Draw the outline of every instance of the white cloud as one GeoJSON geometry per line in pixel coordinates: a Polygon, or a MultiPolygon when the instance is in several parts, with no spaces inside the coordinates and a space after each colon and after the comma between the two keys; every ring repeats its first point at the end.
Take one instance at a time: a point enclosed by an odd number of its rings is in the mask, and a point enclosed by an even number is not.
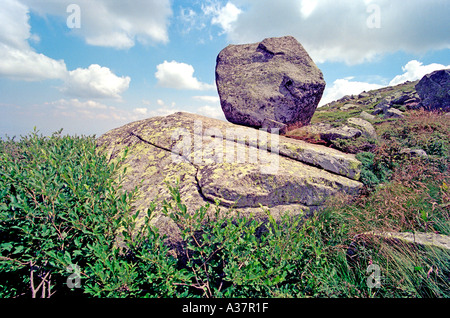
{"type": "MultiPolygon", "coordinates": [[[[120,94],[124,92],[129,87],[130,77],[119,77],[112,73],[109,68],[104,67],[94,64],[85,69],[79,68],[73,71],[68,71],[64,60],[56,60],[42,54],[35,52],[33,48],[29,45],[28,40],[35,41],[40,37],[30,33],[30,29],[28,12],[28,8],[16,0],[6,0],[1,3],[0,18],[0,75],[17,80],[35,81],[51,79],[58,79],[65,82],[61,90],[69,95],[86,97],[91,98],[101,98],[105,97],[120,98],[120,94]]],[[[37,2],[35,0],[34,4],[44,4],[41,1],[37,2]]],[[[47,4],[57,3],[49,1],[47,4]]]]}
{"type": "Polygon", "coordinates": [[[108,106],[104,104],[95,101],[89,100],[85,101],[81,101],[78,99],[72,99],[68,100],[64,99],[60,99],[60,100],[49,103],[48,104],[52,105],[59,109],[98,109],[103,110],[108,108],[108,106]]]}
{"type": "Polygon", "coordinates": [[[233,23],[237,20],[242,11],[238,8],[231,2],[227,2],[226,6],[220,7],[207,7],[203,10],[213,15],[211,22],[213,24],[220,25],[224,32],[231,32],[233,27],[233,23]]]}
{"type": "Polygon", "coordinates": [[[135,108],[133,111],[135,114],[143,116],[146,116],[148,112],[148,109],[143,107],[141,108],[135,108]]]}
{"type": "Polygon", "coordinates": [[[333,0],[301,0],[297,1],[287,0],[260,0],[256,1],[246,0],[233,0],[234,4],[243,10],[234,21],[229,21],[225,30],[230,42],[237,43],[250,43],[260,41],[267,37],[290,35],[295,37],[300,41],[316,63],[331,61],[345,62],[349,64],[356,64],[370,61],[384,54],[401,50],[407,52],[421,54],[430,50],[437,50],[450,48],[450,34],[448,30],[448,16],[450,7],[448,1],[438,1],[409,0],[407,6],[403,1],[380,0],[375,1],[333,0]],[[370,5],[376,5],[379,10],[379,29],[369,22],[376,12],[368,11],[370,5]]]}
{"type": "Polygon", "coordinates": [[[220,103],[220,99],[219,96],[193,96],[192,98],[196,100],[202,101],[210,103],[216,103],[216,104],[220,103]]]}
{"type": "Polygon", "coordinates": [[[113,113],[116,109],[107,105],[91,100],[82,101],[76,98],[72,99],[61,99],[56,101],[50,102],[44,104],[53,108],[53,115],[57,117],[63,118],[84,119],[82,118],[91,119],[105,120],[114,118],[113,113]]]}
{"type": "Polygon", "coordinates": [[[36,53],[29,45],[28,41],[39,38],[29,32],[31,28],[28,22],[28,8],[21,3],[15,0],[3,0],[0,6],[0,76],[5,76],[14,79],[32,81],[44,79],[51,79],[60,78],[65,75],[66,67],[64,62],[60,60],[54,60],[42,54],[36,53]]]}
{"type": "Polygon", "coordinates": [[[182,24],[183,25],[181,30],[180,31],[185,34],[189,33],[192,29],[197,29],[199,30],[204,28],[206,24],[200,23],[199,25],[198,21],[202,19],[200,19],[195,11],[189,8],[181,8],[180,11],[178,18],[182,24]]]}
{"type": "Polygon", "coordinates": [[[96,64],[91,64],[88,69],[80,68],[73,71],[69,71],[63,87],[62,91],[70,95],[85,97],[93,97],[102,98],[106,97],[119,98],[121,93],[128,89],[130,81],[130,77],[119,77],[112,73],[110,69],[96,64]]]}
{"type": "Polygon", "coordinates": [[[334,81],[332,86],[325,89],[324,94],[318,106],[322,106],[328,103],[339,99],[346,95],[355,95],[360,93],[364,91],[368,91],[376,89],[383,87],[382,85],[367,83],[366,82],[352,81],[351,76],[350,78],[338,79],[334,81]]]}
{"type": "Polygon", "coordinates": [[[3,0],[0,6],[0,42],[12,48],[23,49],[27,49],[29,48],[27,40],[31,36],[30,31],[30,27],[28,23],[28,8],[21,3],[15,0],[3,0]]]}
{"type": "Polygon", "coordinates": [[[423,65],[423,63],[416,60],[410,60],[402,69],[404,73],[396,76],[390,81],[389,86],[393,86],[402,83],[406,81],[413,81],[421,79],[425,75],[437,70],[446,69],[450,68],[450,65],[445,66],[440,64],[434,63],[426,65],[423,65]]]}
{"type": "Polygon", "coordinates": [[[198,108],[197,108],[196,112],[197,114],[212,118],[214,118],[226,121],[225,115],[224,114],[220,106],[214,106],[206,105],[198,108]]]}
{"type": "MultiPolygon", "coordinates": [[[[135,45],[136,41],[146,44],[156,42],[166,43],[169,41],[168,32],[169,19],[172,14],[169,0],[134,0],[131,5],[128,1],[93,0],[79,0],[75,3],[80,7],[81,27],[72,29],[72,31],[85,39],[88,44],[99,46],[112,47],[119,49],[126,49],[135,45]]],[[[22,0],[33,10],[42,15],[49,15],[62,16],[65,20],[68,16],[66,9],[68,5],[74,3],[73,0],[48,0],[44,1],[26,0],[22,0]]]]}
{"type": "Polygon", "coordinates": [[[157,71],[154,76],[156,77],[160,86],[165,87],[178,89],[195,90],[205,90],[214,89],[216,86],[209,84],[200,82],[198,79],[193,76],[194,72],[194,68],[191,65],[174,61],[169,62],[165,61],[161,64],[157,65],[157,71]]]}
{"type": "Polygon", "coordinates": [[[52,59],[42,54],[39,54],[30,49],[20,49],[14,48],[0,42],[0,76],[4,76],[10,78],[18,80],[33,81],[48,79],[62,79],[66,74],[67,70],[64,61],[52,59]]]}
{"type": "Polygon", "coordinates": [[[302,15],[303,18],[308,18],[312,13],[316,7],[318,3],[318,0],[302,0],[301,3],[300,11],[302,15]]]}

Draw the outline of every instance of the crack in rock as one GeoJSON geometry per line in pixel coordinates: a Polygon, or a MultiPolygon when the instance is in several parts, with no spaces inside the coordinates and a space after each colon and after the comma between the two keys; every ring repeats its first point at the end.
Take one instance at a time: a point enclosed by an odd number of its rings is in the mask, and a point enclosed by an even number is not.
{"type": "Polygon", "coordinates": [[[182,158],[196,169],[196,172],[194,176],[196,183],[197,190],[199,194],[202,198],[204,200],[207,202],[216,203],[204,196],[203,190],[201,186],[199,181],[198,176],[200,170],[198,166],[194,163],[187,157],[181,154],[172,151],[172,150],[162,146],[153,143],[130,131],[130,135],[135,137],[139,139],[140,141],[167,152],[178,155],[182,158]]]}

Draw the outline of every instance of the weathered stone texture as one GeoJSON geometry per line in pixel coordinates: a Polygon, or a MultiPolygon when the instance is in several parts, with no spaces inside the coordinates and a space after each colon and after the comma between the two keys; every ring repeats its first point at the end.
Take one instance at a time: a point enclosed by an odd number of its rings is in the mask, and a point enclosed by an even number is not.
{"type": "Polygon", "coordinates": [[[230,45],[221,51],[217,57],[216,72],[216,82],[223,110],[228,121],[234,123],[258,128],[262,127],[265,119],[289,125],[295,123],[309,124],[321,98],[325,87],[325,83],[322,72],[318,68],[299,42],[291,36],[277,38],[268,38],[259,43],[239,45],[230,45]]]}

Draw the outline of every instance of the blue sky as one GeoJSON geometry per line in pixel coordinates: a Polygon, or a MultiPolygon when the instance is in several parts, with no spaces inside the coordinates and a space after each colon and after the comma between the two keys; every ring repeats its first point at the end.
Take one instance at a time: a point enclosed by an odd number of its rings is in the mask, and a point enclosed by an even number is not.
{"type": "Polygon", "coordinates": [[[109,130],[135,120],[183,111],[224,119],[215,85],[215,61],[218,54],[226,45],[258,42],[267,37],[293,35],[304,46],[323,73],[327,84],[321,105],[346,95],[417,79],[437,69],[450,68],[450,1],[446,0],[237,0],[133,0],[0,0],[0,136],[26,135],[36,126],[38,130],[47,135],[62,128],[69,134],[100,135],[109,130]]]}

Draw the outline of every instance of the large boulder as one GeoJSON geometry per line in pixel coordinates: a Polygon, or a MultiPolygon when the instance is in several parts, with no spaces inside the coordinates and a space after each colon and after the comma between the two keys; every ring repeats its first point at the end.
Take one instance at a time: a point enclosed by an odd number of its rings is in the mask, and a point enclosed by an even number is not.
{"type": "MultiPolygon", "coordinates": [[[[156,117],[134,122],[108,132],[97,139],[98,147],[113,161],[121,157],[127,148],[128,153],[122,165],[128,169],[123,180],[123,189],[128,191],[138,187],[138,193],[134,205],[136,209],[145,211],[154,200],[160,203],[171,198],[166,182],[174,186],[177,179],[180,181],[180,194],[189,211],[193,212],[207,203],[219,202],[222,209],[227,210],[232,208],[244,215],[252,215],[263,220],[267,215],[262,207],[270,209],[275,218],[281,213],[288,211],[296,215],[305,215],[320,208],[328,197],[340,192],[355,194],[363,187],[359,180],[361,164],[353,155],[344,153],[323,146],[315,145],[270,133],[262,129],[258,130],[188,113],[177,113],[166,117],[156,117]]],[[[168,237],[176,241],[177,237],[177,229],[174,223],[162,214],[156,214],[153,223],[168,237]]]]}
{"type": "Polygon", "coordinates": [[[421,100],[418,107],[422,107],[426,110],[430,111],[437,110],[441,110],[446,112],[450,111],[450,69],[446,69],[433,72],[424,76],[415,87],[418,94],[421,100]]]}
{"type": "MultiPolygon", "coordinates": [[[[272,121],[275,128],[280,128],[280,123],[287,125],[295,123],[309,124],[321,98],[325,87],[325,83],[322,73],[299,42],[291,36],[276,38],[268,38],[259,43],[239,45],[229,45],[218,54],[216,66],[216,82],[222,108],[228,121],[237,124],[259,128],[263,126],[264,120],[268,119],[272,121]]],[[[268,128],[272,128],[269,123],[268,128]]]]}

